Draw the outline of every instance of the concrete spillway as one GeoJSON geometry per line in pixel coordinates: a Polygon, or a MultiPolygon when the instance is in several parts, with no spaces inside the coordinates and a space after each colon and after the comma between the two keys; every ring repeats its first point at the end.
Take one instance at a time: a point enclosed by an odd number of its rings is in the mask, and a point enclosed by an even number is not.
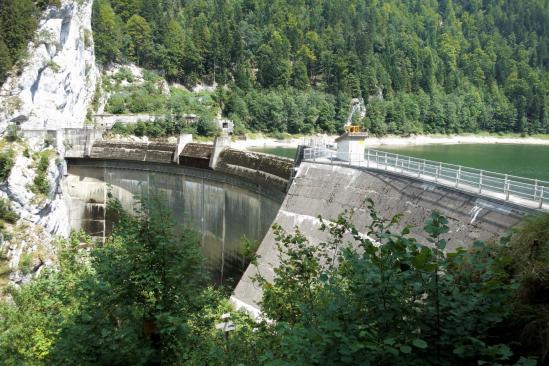
{"type": "MultiPolygon", "coordinates": [[[[189,225],[201,233],[202,249],[215,281],[222,284],[229,280],[237,280],[248,265],[241,253],[241,239],[245,237],[250,240],[261,241],[272,223],[284,198],[285,191],[268,180],[252,180],[247,162],[243,158],[237,172],[228,173],[229,167],[221,167],[217,170],[208,169],[206,163],[212,146],[197,146],[192,153],[188,150],[183,157],[188,165],[170,164],[171,154],[166,161],[162,156],[162,150],[157,147],[152,152],[149,145],[149,158],[156,161],[137,161],[129,158],[137,158],[136,151],[120,150],[115,155],[112,148],[106,149],[104,145],[102,150],[96,149],[92,159],[68,159],[68,170],[64,185],[64,192],[69,196],[71,228],[82,229],[94,237],[102,238],[110,233],[112,225],[106,206],[108,193],[120,201],[127,210],[134,210],[137,196],[155,193],[164,196],[179,226],[189,225]],[[119,157],[124,159],[106,159],[105,153],[111,158],[119,157]]],[[[223,162],[233,160],[240,153],[236,151],[225,156],[223,162]]],[[[257,154],[245,155],[255,163],[261,159],[257,154]]],[[[289,168],[292,161],[283,161],[289,168]]],[[[270,173],[264,171],[265,178],[270,173]]]]}
{"type": "Polygon", "coordinates": [[[413,225],[412,235],[422,240],[426,237],[422,229],[425,221],[435,210],[448,217],[451,239],[447,249],[470,245],[476,240],[491,240],[497,238],[534,210],[417,179],[388,172],[310,163],[303,163],[294,171],[292,161],[261,154],[190,143],[180,151],[174,145],[97,142],[87,158],[68,159],[68,174],[64,183],[64,191],[70,198],[70,212],[72,228],[82,228],[94,236],[103,237],[109,233],[111,223],[104,207],[108,190],[128,209],[132,209],[135,202],[134,195],[156,191],[165,195],[179,225],[191,225],[201,233],[203,250],[215,279],[219,284],[229,278],[237,280],[244,271],[232,297],[233,301],[253,311],[257,311],[261,292],[251,279],[259,271],[268,279],[272,279],[279,259],[274,236],[270,227],[274,221],[290,232],[297,226],[315,244],[325,239],[319,229],[318,214],[329,221],[345,210],[354,209],[353,220],[358,228],[365,228],[370,220],[364,200],[368,197],[374,201],[379,213],[388,218],[402,212],[401,228],[405,225],[413,225]],[[258,267],[248,265],[240,254],[240,243],[243,236],[260,242],[258,267]]]}

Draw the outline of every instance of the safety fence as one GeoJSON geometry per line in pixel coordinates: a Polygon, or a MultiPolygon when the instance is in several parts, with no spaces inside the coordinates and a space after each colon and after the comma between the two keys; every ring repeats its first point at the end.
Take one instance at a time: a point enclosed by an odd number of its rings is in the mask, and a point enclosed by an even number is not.
{"type": "Polygon", "coordinates": [[[371,149],[366,149],[364,154],[348,154],[328,149],[314,148],[305,148],[303,160],[320,162],[325,163],[383,170],[433,181],[445,185],[466,190],[472,190],[480,194],[495,194],[498,198],[519,203],[526,199],[530,206],[534,205],[542,209],[549,200],[549,182],[541,180],[516,176],[463,166],[439,162],[407,156],[371,149]]]}

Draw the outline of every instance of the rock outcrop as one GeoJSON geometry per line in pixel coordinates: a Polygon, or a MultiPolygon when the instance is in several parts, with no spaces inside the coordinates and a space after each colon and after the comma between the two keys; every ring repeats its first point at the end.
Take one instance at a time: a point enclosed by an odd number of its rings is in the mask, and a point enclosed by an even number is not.
{"type": "Polygon", "coordinates": [[[85,122],[89,104],[93,98],[98,77],[98,71],[95,65],[95,57],[91,24],[92,0],[63,0],[60,7],[49,7],[44,13],[34,39],[28,46],[28,59],[23,61],[20,75],[11,75],[0,89],[0,132],[4,131],[9,122],[18,123],[22,129],[48,129],[53,130],[65,127],[81,127],[85,122]]]}
{"type": "Polygon", "coordinates": [[[33,41],[28,44],[28,58],[20,62],[19,70],[14,70],[0,90],[0,135],[5,135],[9,125],[16,124],[26,140],[2,146],[15,152],[14,164],[8,179],[0,185],[0,196],[9,199],[11,207],[20,217],[19,223],[5,230],[6,235],[0,235],[0,250],[12,271],[9,278],[10,284],[18,284],[29,280],[40,268],[54,263],[55,249],[52,244],[54,236],[67,236],[70,232],[70,219],[61,184],[66,165],[62,157],[64,153],[63,143],[57,142],[56,147],[51,147],[47,140],[55,131],[67,128],[82,128],[91,115],[88,111],[95,94],[99,71],[96,66],[91,21],[93,0],[62,0],[59,7],[48,7],[42,16],[33,41]],[[37,158],[38,154],[47,154],[49,163],[47,170],[42,172],[49,184],[49,192],[35,193],[37,189],[32,189],[37,172],[37,158]]]}

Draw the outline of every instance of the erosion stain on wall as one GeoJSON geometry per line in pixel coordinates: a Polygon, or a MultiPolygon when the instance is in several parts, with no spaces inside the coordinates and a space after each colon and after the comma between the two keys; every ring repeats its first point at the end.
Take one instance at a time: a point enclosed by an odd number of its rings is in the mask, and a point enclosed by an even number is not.
{"type": "Polygon", "coordinates": [[[285,196],[278,188],[272,190],[267,186],[262,186],[233,175],[215,171],[174,165],[127,161],[112,161],[93,159],[70,159],[68,166],[68,175],[65,181],[65,191],[70,197],[70,208],[71,224],[74,229],[83,229],[90,234],[100,238],[110,233],[113,219],[104,208],[109,194],[120,201],[124,208],[131,210],[138,209],[136,197],[153,193],[163,195],[176,220],[179,229],[189,225],[201,233],[202,250],[207,260],[207,265],[216,283],[236,284],[248,263],[241,253],[241,239],[245,237],[250,240],[261,241],[271,225],[285,196]]]}

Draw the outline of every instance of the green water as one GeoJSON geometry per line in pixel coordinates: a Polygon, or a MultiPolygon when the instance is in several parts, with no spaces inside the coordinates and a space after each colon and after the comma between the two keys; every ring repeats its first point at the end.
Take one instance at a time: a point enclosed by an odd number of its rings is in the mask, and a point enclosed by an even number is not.
{"type": "Polygon", "coordinates": [[[535,145],[487,144],[460,144],[456,145],[434,145],[418,146],[396,147],[382,147],[377,149],[384,151],[420,158],[498,172],[519,176],[549,181],[549,146],[535,145]]]}
{"type": "Polygon", "coordinates": [[[288,158],[293,159],[295,158],[296,150],[298,149],[294,148],[289,148],[278,147],[274,148],[251,148],[250,150],[252,151],[264,153],[288,158]]]}
{"type": "MultiPolygon", "coordinates": [[[[382,147],[377,149],[389,152],[431,160],[477,168],[519,176],[549,181],[549,146],[539,145],[486,144],[458,144],[456,145],[433,145],[398,147],[382,147]]],[[[294,159],[296,148],[279,148],[257,148],[251,150],[294,159]]]]}

